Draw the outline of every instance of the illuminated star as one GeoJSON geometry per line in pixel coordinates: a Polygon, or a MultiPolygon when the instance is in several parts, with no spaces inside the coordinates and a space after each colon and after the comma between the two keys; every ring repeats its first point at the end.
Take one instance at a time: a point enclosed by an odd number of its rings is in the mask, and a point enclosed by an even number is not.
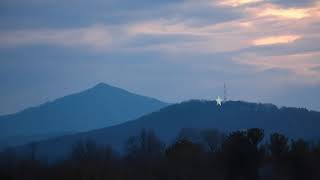
{"type": "Polygon", "coordinates": [[[222,100],[219,95],[216,100],[217,104],[217,106],[221,106],[222,104],[222,100]]]}

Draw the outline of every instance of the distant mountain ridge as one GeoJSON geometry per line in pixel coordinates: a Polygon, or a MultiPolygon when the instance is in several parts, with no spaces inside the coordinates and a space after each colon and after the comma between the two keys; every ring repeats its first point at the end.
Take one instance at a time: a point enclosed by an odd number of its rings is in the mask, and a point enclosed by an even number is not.
{"type": "MultiPolygon", "coordinates": [[[[154,130],[157,135],[164,141],[169,142],[173,140],[182,128],[193,128],[204,129],[211,128],[226,132],[251,128],[260,128],[264,129],[266,134],[274,132],[280,132],[291,138],[302,138],[309,139],[320,138],[320,112],[311,111],[300,108],[279,108],[271,104],[261,104],[236,101],[229,101],[224,103],[221,107],[216,105],[216,101],[198,101],[194,100],[177,104],[174,104],[143,116],[133,121],[126,122],[121,124],[105,128],[77,134],[66,136],[45,141],[38,142],[37,145],[39,156],[53,159],[61,157],[69,152],[73,144],[77,142],[90,139],[95,141],[100,144],[110,145],[119,150],[123,147],[125,141],[131,136],[137,135],[143,128],[154,130]]],[[[22,150],[27,148],[26,145],[22,150]]]]}
{"type": "Polygon", "coordinates": [[[65,134],[86,131],[94,129],[106,127],[134,119],[168,105],[168,104],[155,99],[131,93],[125,90],[101,83],[91,88],[79,93],[74,94],[60,98],[51,102],[46,103],[37,107],[27,109],[15,114],[10,115],[0,116],[0,146],[21,144],[35,140],[40,140],[65,134]]]}

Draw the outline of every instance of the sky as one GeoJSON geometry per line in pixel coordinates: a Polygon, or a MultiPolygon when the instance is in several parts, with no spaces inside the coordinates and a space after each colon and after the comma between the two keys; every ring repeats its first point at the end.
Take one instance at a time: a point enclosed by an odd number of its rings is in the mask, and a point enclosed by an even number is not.
{"type": "Polygon", "coordinates": [[[91,87],[98,83],[102,82],[140,94],[157,98],[169,102],[178,102],[190,99],[215,99],[218,95],[223,96],[223,84],[227,85],[228,99],[268,103],[273,103],[279,106],[294,106],[320,111],[320,1],[316,0],[134,0],[0,0],[0,114],[8,114],[20,111],[25,108],[38,105],[91,87]]]}

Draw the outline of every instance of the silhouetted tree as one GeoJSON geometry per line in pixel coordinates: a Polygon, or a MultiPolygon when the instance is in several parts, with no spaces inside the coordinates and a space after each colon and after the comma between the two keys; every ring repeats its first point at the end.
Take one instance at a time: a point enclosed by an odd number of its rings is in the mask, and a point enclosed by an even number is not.
{"type": "Polygon", "coordinates": [[[247,130],[247,135],[249,140],[252,144],[256,146],[263,140],[264,136],[264,131],[262,129],[256,128],[252,128],[247,130]]]}
{"type": "Polygon", "coordinates": [[[196,179],[198,178],[203,179],[202,177],[202,173],[204,162],[203,154],[204,155],[203,147],[199,144],[194,143],[189,140],[185,139],[181,139],[183,140],[179,140],[175,143],[167,148],[166,152],[166,156],[168,160],[170,167],[171,171],[170,172],[170,177],[173,179],[196,179]]]}
{"type": "Polygon", "coordinates": [[[146,157],[150,158],[152,157],[156,157],[164,153],[165,148],[165,144],[157,137],[153,131],[149,130],[143,129],[138,136],[130,137],[127,141],[125,145],[126,150],[127,154],[128,155],[132,157],[146,157]]]}
{"type": "Polygon", "coordinates": [[[14,178],[14,171],[16,167],[18,159],[16,156],[15,151],[11,148],[7,148],[2,152],[0,154],[0,179],[7,180],[15,179],[14,178]]]}
{"type": "Polygon", "coordinates": [[[289,149],[288,140],[288,138],[283,135],[278,133],[275,133],[270,135],[270,139],[269,150],[273,159],[273,160],[278,161],[283,160],[283,158],[285,158],[288,153],[289,149]]]}
{"type": "Polygon", "coordinates": [[[200,156],[200,155],[203,151],[203,149],[201,145],[193,143],[190,141],[186,139],[181,139],[183,140],[180,140],[174,144],[167,148],[166,152],[166,156],[167,156],[169,160],[171,160],[175,162],[181,162],[186,163],[184,162],[190,163],[190,159],[191,161],[194,159],[195,159],[200,156]]]}
{"type": "Polygon", "coordinates": [[[161,165],[165,149],[165,144],[157,137],[153,131],[149,130],[143,129],[138,136],[134,136],[129,138],[125,144],[126,154],[126,161],[128,170],[126,172],[126,177],[129,179],[154,179],[157,177],[162,177],[163,171],[162,173],[161,165]]]}
{"type": "Polygon", "coordinates": [[[270,141],[268,147],[271,156],[273,171],[273,178],[288,179],[289,164],[288,160],[289,154],[289,149],[288,138],[281,134],[277,133],[274,133],[270,135],[270,141]]]}
{"type": "Polygon", "coordinates": [[[206,129],[201,131],[201,136],[204,142],[208,148],[209,148],[210,152],[214,152],[218,150],[218,148],[220,148],[222,144],[225,139],[225,135],[216,130],[212,129],[206,129]]]}
{"type": "Polygon", "coordinates": [[[222,160],[225,165],[225,171],[227,179],[233,180],[234,179],[243,179],[254,180],[258,179],[259,173],[259,168],[260,156],[259,151],[256,145],[260,136],[260,132],[258,133],[250,133],[257,130],[251,130],[247,131],[239,131],[231,133],[227,138],[224,143],[222,147],[223,158],[222,160]],[[259,136],[254,136],[251,134],[259,134],[259,136]],[[247,135],[250,134],[250,136],[247,135]]]}
{"type": "Polygon", "coordinates": [[[64,159],[52,164],[46,165],[37,160],[36,151],[32,151],[32,146],[28,146],[27,151],[27,158],[24,156],[19,156],[12,150],[8,149],[0,154],[0,180],[36,180],[40,179],[53,180],[68,180],[72,179],[89,180],[111,179],[114,180],[160,180],[164,179],[171,180],[211,180],[211,179],[222,180],[320,180],[320,144],[310,144],[306,141],[302,139],[292,140],[290,145],[288,142],[288,138],[283,135],[276,133],[270,135],[270,140],[263,145],[261,145],[265,133],[260,129],[254,128],[243,131],[235,131],[226,136],[215,130],[210,130],[185,129],[180,132],[176,141],[166,148],[159,138],[150,130],[143,129],[138,135],[130,138],[125,145],[126,149],[125,153],[118,156],[109,146],[102,146],[91,140],[84,141],[80,141],[74,145],[69,156],[64,159]]]}
{"type": "Polygon", "coordinates": [[[99,153],[99,149],[97,145],[94,141],[90,140],[86,140],[88,141],[79,141],[73,146],[72,151],[71,157],[73,160],[80,161],[86,161],[98,159],[99,153]]]}
{"type": "Polygon", "coordinates": [[[97,145],[94,141],[90,140],[80,141],[74,145],[72,150],[71,157],[68,170],[69,169],[67,178],[70,179],[93,179],[91,180],[109,178],[113,177],[114,171],[114,167],[117,165],[114,163],[116,158],[114,153],[111,147],[107,146],[101,146],[97,145]]]}
{"type": "Polygon", "coordinates": [[[294,141],[293,139],[291,144],[290,161],[291,175],[292,179],[300,180],[305,179],[311,179],[313,175],[312,168],[310,163],[309,154],[310,156],[310,151],[308,143],[301,139],[294,141]]]}

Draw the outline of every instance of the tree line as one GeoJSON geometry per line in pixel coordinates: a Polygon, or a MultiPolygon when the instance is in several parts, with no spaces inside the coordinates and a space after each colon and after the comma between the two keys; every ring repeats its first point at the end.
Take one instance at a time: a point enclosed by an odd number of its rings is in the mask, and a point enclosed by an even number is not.
{"type": "Polygon", "coordinates": [[[253,128],[248,130],[237,131],[225,134],[213,129],[198,130],[194,129],[182,129],[174,142],[166,144],[159,139],[153,131],[144,129],[137,135],[129,138],[124,144],[124,152],[118,153],[109,146],[101,146],[90,140],[78,142],[73,147],[68,157],[53,164],[49,164],[37,159],[33,150],[28,157],[22,158],[16,155],[14,151],[10,150],[5,151],[0,154],[0,179],[5,180],[74,180],[178,180],[291,180],[320,180],[320,144],[310,143],[302,139],[292,140],[279,133],[274,133],[265,138],[263,129],[253,128]]]}

